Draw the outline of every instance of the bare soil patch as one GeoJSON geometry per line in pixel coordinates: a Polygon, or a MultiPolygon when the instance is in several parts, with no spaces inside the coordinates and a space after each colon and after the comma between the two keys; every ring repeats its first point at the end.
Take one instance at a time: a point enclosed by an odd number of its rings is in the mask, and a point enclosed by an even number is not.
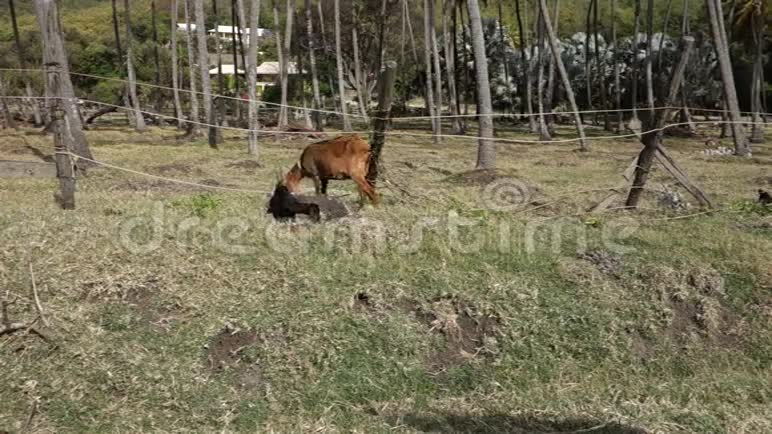
{"type": "Polygon", "coordinates": [[[225,167],[229,168],[244,169],[245,171],[258,169],[263,167],[263,165],[257,161],[253,160],[242,160],[234,162],[225,165],[225,167]]]}
{"type": "Polygon", "coordinates": [[[188,175],[193,174],[199,176],[205,174],[201,169],[192,167],[190,165],[182,163],[171,163],[163,165],[156,166],[151,168],[153,173],[157,173],[162,175],[173,174],[184,174],[188,175]]]}
{"type": "Polygon", "coordinates": [[[479,186],[486,185],[503,178],[509,178],[515,176],[514,171],[507,171],[499,169],[477,169],[464,172],[449,176],[446,181],[453,183],[464,185],[479,186]]]}
{"type": "Polygon", "coordinates": [[[591,250],[579,255],[579,259],[585,260],[593,265],[601,272],[605,274],[617,277],[622,264],[621,258],[607,251],[599,250],[591,250]]]}

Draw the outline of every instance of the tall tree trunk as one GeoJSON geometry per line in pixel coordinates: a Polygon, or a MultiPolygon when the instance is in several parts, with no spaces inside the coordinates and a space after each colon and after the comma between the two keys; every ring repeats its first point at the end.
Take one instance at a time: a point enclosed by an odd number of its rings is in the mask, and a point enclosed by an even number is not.
{"type": "MultiPolygon", "coordinates": [[[[26,64],[24,60],[22,48],[16,15],[14,0],[9,0],[9,6],[13,32],[15,45],[18,57],[19,69],[26,69],[26,64]]],[[[38,102],[32,98],[33,96],[31,81],[27,73],[22,74],[25,87],[26,95],[30,98],[29,103],[32,108],[34,122],[36,127],[42,125],[42,119],[38,102]]]]}
{"type": "Polygon", "coordinates": [[[547,9],[546,0],[539,0],[539,9],[543,18],[547,36],[553,56],[555,62],[565,90],[567,98],[574,115],[576,125],[580,140],[580,149],[584,151],[589,150],[586,140],[584,130],[572,87],[564,64],[561,57],[559,44],[551,23],[547,9]]]}
{"type": "Polygon", "coordinates": [[[736,155],[741,156],[749,155],[751,151],[742,122],[736,90],[729,51],[729,47],[724,24],[724,19],[721,2],[720,0],[706,0],[710,25],[716,47],[725,95],[733,134],[736,155]]]}
{"type": "Polygon", "coordinates": [[[313,29],[313,23],[311,5],[311,0],[305,0],[305,8],[306,30],[309,47],[309,60],[312,78],[313,98],[313,106],[314,110],[312,114],[312,120],[314,129],[321,132],[323,129],[321,114],[319,111],[322,107],[319,84],[319,80],[317,71],[315,49],[315,39],[313,29]]]}
{"type": "MultiPolygon", "coordinates": [[[[258,152],[258,131],[259,126],[258,115],[258,105],[256,89],[257,83],[257,72],[258,30],[260,7],[260,0],[251,0],[249,25],[250,29],[249,46],[247,58],[248,91],[249,101],[248,111],[249,123],[248,148],[248,154],[257,156],[258,152]]],[[[239,10],[243,11],[243,7],[242,0],[239,0],[239,10]]],[[[243,17],[243,12],[241,12],[241,16],[243,17]]]]}
{"type": "MultiPolygon", "coordinates": [[[[688,129],[691,134],[696,134],[696,127],[692,120],[692,117],[689,108],[689,86],[687,80],[683,80],[681,90],[681,94],[682,108],[680,112],[680,120],[679,122],[687,124],[688,129]]],[[[681,37],[683,39],[690,34],[689,5],[689,0],[683,0],[682,23],[682,28],[681,37]]]]}
{"type": "MultiPolygon", "coordinates": [[[[123,62],[124,56],[121,43],[119,27],[118,9],[116,4],[117,0],[111,0],[112,14],[112,24],[116,46],[117,59],[117,71],[124,72],[123,62]]],[[[132,108],[128,83],[126,82],[124,91],[122,93],[123,102],[126,109],[127,120],[130,126],[136,127],[135,113],[132,108]]]]}
{"type": "MultiPolygon", "coordinates": [[[[63,98],[58,105],[64,109],[65,120],[64,124],[68,134],[64,134],[67,148],[72,152],[84,158],[94,159],[83,129],[83,125],[77,107],[77,101],[71,79],[67,55],[65,49],[63,33],[60,23],[60,17],[56,0],[35,0],[35,9],[40,31],[40,35],[43,42],[43,65],[59,64],[60,95],[52,95],[56,97],[60,96],[63,98]]],[[[51,90],[51,85],[46,87],[51,90]]]]}
{"type": "MultiPolygon", "coordinates": [[[[592,12],[595,5],[595,0],[588,0],[587,4],[586,25],[586,38],[584,46],[585,50],[585,75],[586,89],[587,109],[591,111],[594,109],[592,97],[592,72],[591,49],[590,43],[592,38],[591,22],[592,12]]],[[[591,114],[595,121],[597,124],[597,113],[588,114],[588,118],[591,114]]]]}
{"type": "Polygon", "coordinates": [[[178,127],[182,128],[184,124],[183,121],[183,115],[179,91],[178,66],[177,36],[178,6],[178,0],[171,0],[171,30],[170,34],[171,42],[171,56],[172,78],[172,85],[175,113],[178,127]]]}
{"type": "Polygon", "coordinates": [[[532,89],[530,83],[530,62],[527,55],[526,35],[527,31],[523,24],[522,16],[520,6],[520,0],[515,0],[515,9],[518,26],[518,31],[520,39],[521,61],[522,90],[521,95],[525,93],[525,99],[521,108],[521,112],[527,115],[531,132],[536,130],[536,121],[533,116],[532,89]]]}
{"type": "MultiPolygon", "coordinates": [[[[222,63],[222,40],[219,31],[220,16],[218,10],[218,4],[219,0],[212,0],[212,9],[214,20],[213,24],[215,31],[215,45],[217,62],[218,96],[214,101],[214,123],[218,126],[223,125],[227,126],[227,111],[225,105],[226,100],[223,97],[226,93],[222,63]]],[[[210,135],[213,131],[215,134],[214,139],[218,144],[221,140],[222,133],[219,128],[210,129],[210,135]]]]}
{"type": "Polygon", "coordinates": [[[639,85],[640,63],[638,59],[640,40],[639,36],[640,28],[641,0],[635,0],[634,15],[634,31],[632,52],[633,56],[631,70],[632,68],[631,79],[631,95],[632,117],[630,121],[630,125],[636,128],[640,126],[640,121],[638,115],[638,95],[639,85]]]}
{"type": "MultiPolygon", "coordinates": [[[[234,95],[237,99],[233,100],[234,112],[234,116],[240,123],[243,119],[241,112],[242,99],[240,79],[238,72],[238,42],[243,32],[243,29],[238,17],[237,6],[237,0],[231,0],[231,24],[233,32],[232,42],[231,46],[232,50],[232,59],[234,67],[234,74],[233,78],[234,84],[234,95]]],[[[245,66],[242,61],[242,67],[246,69],[246,64],[245,66]]]]}
{"type": "Polygon", "coordinates": [[[209,55],[207,46],[206,25],[203,0],[194,0],[195,8],[196,31],[198,50],[198,60],[200,71],[202,93],[203,95],[203,103],[206,121],[209,130],[208,141],[211,148],[218,149],[217,130],[212,102],[211,86],[209,72],[209,55]]]}
{"type": "Polygon", "coordinates": [[[5,123],[4,128],[8,128],[16,130],[18,126],[15,121],[14,116],[7,102],[9,98],[5,98],[2,96],[6,95],[6,91],[4,78],[2,73],[0,73],[0,109],[3,113],[3,117],[5,118],[5,123]]]}
{"type": "MultiPolygon", "coordinates": [[[[502,0],[497,0],[498,26],[500,42],[499,46],[500,48],[499,55],[503,64],[504,74],[508,98],[512,98],[513,94],[510,83],[509,76],[509,68],[506,53],[506,45],[505,40],[502,7],[502,0]]],[[[514,107],[509,108],[514,112],[514,107]]]]}
{"type": "Polygon", "coordinates": [[[541,18],[542,14],[539,14],[537,21],[538,58],[537,91],[537,96],[539,116],[538,116],[540,140],[543,141],[548,141],[552,139],[547,125],[545,114],[544,95],[544,76],[546,49],[545,43],[543,19],[541,18]]]}
{"type": "Polygon", "coordinates": [[[434,91],[435,103],[435,113],[437,114],[436,123],[437,138],[441,142],[442,126],[442,108],[443,104],[442,91],[442,72],[440,66],[440,58],[437,39],[436,37],[435,12],[435,0],[428,0],[429,4],[429,11],[432,52],[434,71],[434,79],[435,87],[434,91]]]}
{"type": "MultiPolygon", "coordinates": [[[[458,62],[459,61],[458,46],[458,23],[457,14],[458,0],[452,0],[451,40],[452,42],[453,73],[454,77],[453,79],[455,91],[456,111],[457,116],[461,113],[461,100],[463,93],[461,89],[461,85],[458,62]]],[[[464,134],[466,127],[466,119],[458,117],[458,123],[459,131],[453,131],[457,134],[464,134]]],[[[464,46],[464,53],[466,50],[466,46],[464,46]]]]}
{"type": "Polygon", "coordinates": [[[617,121],[615,129],[617,133],[621,131],[623,123],[622,100],[621,78],[619,48],[617,34],[617,0],[611,0],[611,25],[612,43],[614,51],[613,53],[614,73],[614,83],[615,105],[617,121]]]}
{"type": "Polygon", "coordinates": [[[647,37],[645,67],[647,95],[647,103],[649,110],[649,118],[653,120],[654,114],[654,105],[653,70],[652,66],[653,60],[653,51],[652,47],[653,43],[653,31],[654,33],[653,21],[654,11],[653,13],[654,4],[654,0],[648,0],[647,7],[647,29],[646,31],[647,37]]]}
{"type": "Polygon", "coordinates": [[[450,113],[452,117],[452,128],[453,134],[461,134],[463,133],[458,115],[458,108],[456,84],[455,77],[456,77],[454,45],[451,32],[448,25],[449,11],[455,9],[455,0],[446,0],[443,5],[443,37],[447,78],[449,99],[450,113]]]}
{"type": "MultiPolygon", "coordinates": [[[[556,71],[555,62],[553,61],[551,56],[548,56],[548,62],[549,66],[547,90],[545,100],[545,102],[550,112],[554,111],[555,99],[555,89],[556,85],[555,81],[556,75],[556,71]]],[[[559,34],[558,30],[560,14],[560,0],[555,0],[554,19],[554,30],[556,34],[559,34]]],[[[554,134],[554,115],[550,115],[547,119],[548,123],[547,127],[550,134],[554,134]]]]}
{"type": "Polygon", "coordinates": [[[163,93],[160,87],[161,85],[161,71],[157,23],[157,19],[156,0],[151,0],[151,22],[152,32],[153,52],[155,68],[155,85],[158,86],[153,93],[155,102],[154,107],[156,113],[161,113],[164,99],[163,93]]]}
{"type": "Polygon", "coordinates": [[[340,1],[341,0],[334,0],[335,39],[336,49],[336,61],[338,85],[338,89],[340,101],[340,107],[343,118],[343,125],[344,131],[352,131],[351,123],[347,112],[345,99],[345,88],[343,62],[342,54],[341,39],[340,1]]]}
{"type": "Polygon", "coordinates": [[[287,0],[286,5],[286,19],[283,39],[279,36],[280,30],[278,9],[276,1],[274,1],[274,20],[276,28],[277,42],[277,48],[279,56],[281,91],[281,105],[279,114],[278,127],[281,130],[287,128],[289,122],[288,115],[288,90],[289,74],[290,54],[292,30],[294,15],[294,0],[287,0]]]}
{"type": "Polygon", "coordinates": [[[666,13],[665,20],[663,26],[662,36],[660,39],[657,54],[657,74],[661,76],[665,74],[662,68],[662,54],[664,46],[665,36],[667,35],[669,28],[669,24],[672,10],[673,0],[668,0],[666,13]]]}
{"type": "Polygon", "coordinates": [[[126,33],[126,61],[129,85],[129,91],[133,105],[135,121],[135,130],[139,132],[143,132],[147,130],[144,120],[144,116],[141,110],[141,106],[138,98],[136,82],[136,74],[133,63],[132,40],[132,32],[130,10],[130,4],[129,0],[124,0],[124,6],[126,33]]]}
{"type": "Polygon", "coordinates": [[[423,0],[424,14],[424,61],[425,59],[426,104],[431,118],[432,128],[432,140],[434,144],[439,144],[439,139],[438,134],[440,134],[437,127],[438,114],[439,108],[435,105],[435,101],[432,78],[432,62],[431,33],[432,31],[431,26],[429,0],[423,0]]]}
{"type": "MultiPolygon", "coordinates": [[[[599,89],[601,105],[605,111],[608,107],[606,83],[605,62],[605,48],[603,59],[600,55],[599,34],[598,30],[599,14],[599,0],[593,0],[594,5],[593,12],[593,25],[594,47],[595,62],[596,68],[596,73],[599,89]]],[[[604,127],[605,131],[611,131],[610,119],[607,110],[602,113],[603,117],[604,127]]]]}
{"type": "Polygon", "coordinates": [[[478,90],[479,136],[478,154],[476,167],[482,169],[491,169],[495,167],[496,162],[495,147],[492,140],[494,134],[492,117],[493,113],[491,99],[485,42],[478,0],[466,0],[471,31],[473,53],[475,58],[477,85],[478,90]]]}
{"type": "Polygon", "coordinates": [[[753,121],[752,131],[750,139],[750,143],[765,143],[763,119],[760,114],[763,110],[762,98],[765,94],[764,65],[763,66],[764,58],[765,25],[764,19],[766,19],[762,13],[761,4],[757,4],[758,10],[751,17],[751,23],[752,31],[756,53],[753,72],[753,81],[751,89],[752,123],[753,121]]]}
{"type": "Polygon", "coordinates": [[[195,57],[196,57],[196,49],[193,43],[190,9],[191,10],[190,0],[184,0],[184,13],[187,27],[185,32],[187,49],[190,90],[189,94],[190,112],[190,117],[191,123],[189,131],[194,137],[200,135],[200,124],[199,106],[197,88],[197,77],[195,57]]]}
{"type": "Polygon", "coordinates": [[[359,50],[358,27],[358,14],[355,6],[352,12],[353,19],[352,32],[352,44],[354,60],[354,79],[360,113],[365,121],[367,123],[367,105],[368,101],[365,97],[365,90],[366,84],[364,81],[360,59],[359,50]]]}

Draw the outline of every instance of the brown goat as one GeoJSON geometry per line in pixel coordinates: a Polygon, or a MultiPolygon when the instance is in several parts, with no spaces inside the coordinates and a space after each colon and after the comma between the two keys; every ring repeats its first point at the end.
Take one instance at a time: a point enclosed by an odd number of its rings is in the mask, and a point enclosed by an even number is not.
{"type": "Polygon", "coordinates": [[[361,195],[365,196],[376,206],[379,201],[378,196],[373,187],[366,178],[368,170],[370,154],[370,145],[357,134],[342,136],[308,145],[302,153],[298,162],[290,170],[285,177],[285,184],[291,192],[297,192],[301,180],[307,177],[313,179],[316,195],[326,195],[329,180],[338,180],[351,179],[357,184],[361,195]]]}

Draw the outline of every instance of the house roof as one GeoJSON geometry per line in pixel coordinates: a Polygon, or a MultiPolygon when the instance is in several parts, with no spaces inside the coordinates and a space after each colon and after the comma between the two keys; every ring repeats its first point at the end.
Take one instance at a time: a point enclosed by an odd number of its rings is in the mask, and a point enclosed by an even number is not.
{"type": "Polygon", "coordinates": [[[179,23],[177,24],[178,30],[187,31],[185,30],[195,31],[196,29],[196,24],[190,23],[191,24],[185,23],[179,23]]]}
{"type": "MultiPolygon", "coordinates": [[[[223,63],[222,68],[223,75],[234,75],[234,70],[236,70],[238,75],[242,75],[246,72],[244,70],[235,68],[234,65],[230,64],[228,65],[224,64],[223,63]]],[[[218,68],[214,68],[209,71],[210,76],[211,75],[216,75],[219,73],[218,68]]]]}
{"type": "MultiPolygon", "coordinates": [[[[257,74],[270,75],[277,75],[280,73],[279,62],[275,61],[268,61],[264,62],[257,67],[257,74]]],[[[299,73],[296,62],[289,62],[289,74],[297,74],[299,73]]]]}
{"type": "MultiPolygon", "coordinates": [[[[219,25],[216,29],[211,29],[207,32],[210,33],[231,34],[242,33],[248,35],[250,34],[250,28],[247,27],[242,29],[238,27],[232,26],[219,25]]],[[[263,28],[258,28],[257,33],[258,37],[269,36],[271,33],[269,29],[263,28]]]]}

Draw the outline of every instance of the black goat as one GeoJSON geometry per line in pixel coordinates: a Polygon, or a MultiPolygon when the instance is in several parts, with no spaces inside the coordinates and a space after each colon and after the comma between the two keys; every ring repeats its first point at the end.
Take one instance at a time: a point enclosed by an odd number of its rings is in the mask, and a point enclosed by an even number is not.
{"type": "Polygon", "coordinates": [[[291,193],[283,183],[279,182],[276,186],[268,205],[267,213],[272,214],[274,218],[281,221],[288,220],[294,220],[297,214],[307,214],[313,221],[318,222],[321,216],[319,205],[312,203],[306,203],[299,200],[291,193]]]}

